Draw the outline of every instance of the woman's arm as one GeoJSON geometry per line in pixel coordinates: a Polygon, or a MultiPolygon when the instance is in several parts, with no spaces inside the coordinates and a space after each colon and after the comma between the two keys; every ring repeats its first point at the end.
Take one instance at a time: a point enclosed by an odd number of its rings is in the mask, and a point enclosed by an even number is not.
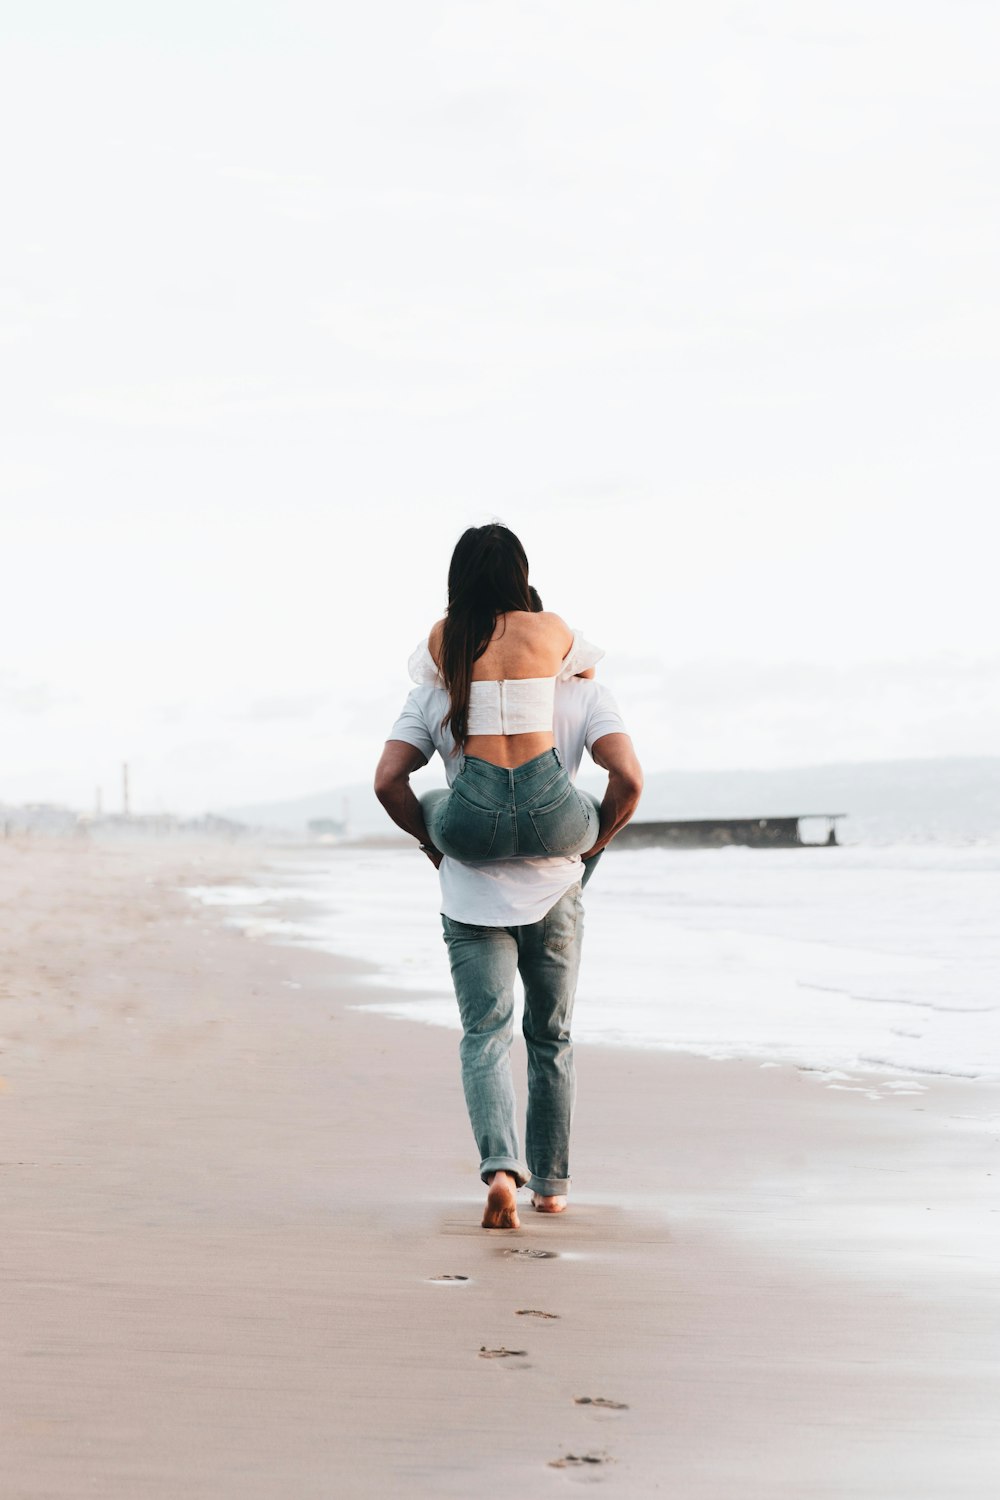
{"type": "MultiPolygon", "coordinates": [[[[560,616],[553,614],[547,614],[547,618],[553,622],[562,637],[562,666],[566,669],[567,661],[576,649],[579,633],[572,630],[560,616]]],[[[586,680],[592,680],[597,676],[594,664],[573,673],[574,677],[586,680]]],[[[604,655],[603,651],[591,648],[590,653],[591,657],[604,655]]]]}

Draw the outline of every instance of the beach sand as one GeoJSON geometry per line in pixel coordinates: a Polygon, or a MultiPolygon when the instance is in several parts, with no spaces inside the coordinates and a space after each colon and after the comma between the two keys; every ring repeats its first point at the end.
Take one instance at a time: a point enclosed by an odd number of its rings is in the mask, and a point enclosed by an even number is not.
{"type": "Polygon", "coordinates": [[[0,843],[2,1283],[3,1360],[0,1443],[7,1500],[204,1500],[402,1496],[558,1495],[583,1482],[619,1497],[957,1500],[994,1494],[998,1461],[997,1166],[1000,1090],[974,1081],[932,1079],[926,1093],[873,1100],[804,1070],[624,1049],[579,1048],[572,1209],[558,1219],[532,1214],[524,1193],[520,1232],[480,1230],[482,1190],[460,1087],[456,1034],[353,1010],[360,966],[313,951],[248,939],[177,888],[246,878],[268,855],[249,843],[0,843]]]}

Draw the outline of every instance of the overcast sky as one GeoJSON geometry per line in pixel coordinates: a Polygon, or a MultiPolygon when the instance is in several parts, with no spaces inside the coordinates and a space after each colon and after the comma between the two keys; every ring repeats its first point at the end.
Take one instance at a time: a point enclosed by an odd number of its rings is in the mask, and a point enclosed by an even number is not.
{"type": "Polygon", "coordinates": [[[200,0],[153,4],[32,0],[0,21],[0,127],[6,144],[0,277],[2,577],[0,581],[0,800],[118,801],[120,761],[131,762],[135,809],[191,811],[315,791],[367,776],[407,689],[405,658],[443,608],[449,551],[463,527],[500,517],[522,535],[544,602],[608,649],[600,673],[615,687],[648,769],[791,765],[828,760],[1000,752],[997,550],[986,529],[997,500],[999,7],[974,0],[685,0],[367,0],[367,4],[200,0]]]}

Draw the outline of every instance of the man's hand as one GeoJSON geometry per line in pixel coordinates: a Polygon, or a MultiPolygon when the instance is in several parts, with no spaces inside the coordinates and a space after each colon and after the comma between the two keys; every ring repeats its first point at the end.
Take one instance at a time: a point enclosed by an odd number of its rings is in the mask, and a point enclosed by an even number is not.
{"type": "Polygon", "coordinates": [[[594,762],[609,773],[608,785],[602,802],[600,828],[597,842],[582,857],[586,860],[591,859],[603,850],[618,831],[630,821],[638,805],[643,785],[643,774],[630,737],[624,733],[617,732],[604,735],[593,744],[591,755],[594,762]]]}
{"type": "MultiPolygon", "coordinates": [[[[405,741],[390,740],[386,743],[375,773],[374,788],[376,796],[394,822],[424,845],[431,845],[419,802],[409,785],[410,775],[427,763],[423,753],[405,741]]],[[[436,849],[428,848],[428,856],[437,868],[442,857],[436,849]]]]}

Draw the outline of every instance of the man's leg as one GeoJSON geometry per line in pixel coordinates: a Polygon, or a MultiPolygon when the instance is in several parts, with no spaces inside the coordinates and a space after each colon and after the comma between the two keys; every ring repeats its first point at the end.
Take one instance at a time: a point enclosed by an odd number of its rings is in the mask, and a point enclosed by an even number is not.
{"type": "Polygon", "coordinates": [[[525,988],[524,1029],[528,1059],[528,1102],[526,1136],[526,1154],[536,1206],[548,1211],[561,1211],[569,1185],[569,1141],[575,1093],[575,1078],[571,1023],[582,946],[583,914],[580,885],[573,886],[540,922],[518,928],[519,966],[525,988]]]}
{"type": "Polygon", "coordinates": [[[481,1177],[491,1188],[483,1227],[518,1227],[515,1190],[526,1182],[519,1161],[515,1098],[511,1075],[510,1048],[513,1037],[513,988],[517,965],[517,942],[508,929],[471,926],[442,915],[442,924],[463,1031],[460,1049],[462,1080],[470,1120],[481,1158],[481,1177]]]}

